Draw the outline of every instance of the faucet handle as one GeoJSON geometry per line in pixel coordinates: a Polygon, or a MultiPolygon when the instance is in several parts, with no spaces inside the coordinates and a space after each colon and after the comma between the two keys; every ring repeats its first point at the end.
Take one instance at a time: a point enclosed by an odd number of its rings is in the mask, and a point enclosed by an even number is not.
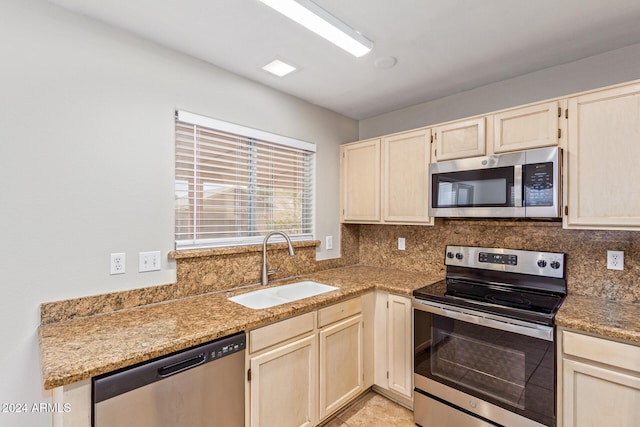
{"type": "Polygon", "coordinates": [[[267,273],[268,276],[272,275],[279,271],[279,269],[271,269],[273,270],[268,270],[267,273]]]}

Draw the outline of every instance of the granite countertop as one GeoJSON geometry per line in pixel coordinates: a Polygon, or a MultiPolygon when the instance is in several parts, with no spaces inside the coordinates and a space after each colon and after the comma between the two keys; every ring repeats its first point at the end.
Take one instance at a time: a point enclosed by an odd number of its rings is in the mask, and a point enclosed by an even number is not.
{"type": "Polygon", "coordinates": [[[227,300],[231,296],[257,289],[259,286],[223,292],[212,293],[73,320],[43,325],[39,327],[39,340],[42,375],[45,389],[50,389],[86,379],[132,365],[244,330],[249,330],[377,289],[397,294],[410,296],[413,290],[441,279],[418,273],[366,266],[353,266],[324,271],[272,283],[271,287],[300,280],[311,280],[339,287],[337,291],[261,310],[253,310],[227,300]]]}
{"type": "MultiPolygon", "coordinates": [[[[329,270],[270,283],[270,287],[301,280],[311,280],[339,287],[337,291],[261,310],[253,310],[227,300],[229,296],[260,289],[260,286],[206,294],[72,320],[42,325],[39,329],[41,367],[45,390],[69,384],[132,365],[238,332],[249,330],[369,292],[376,289],[410,297],[414,289],[437,282],[441,278],[413,272],[368,266],[352,266],[329,270]]],[[[622,303],[599,298],[569,295],[556,316],[556,325],[640,345],[640,304],[622,303]]]]}
{"type": "Polygon", "coordinates": [[[640,345],[640,304],[625,303],[592,297],[569,295],[555,317],[555,325],[594,334],[609,338],[623,340],[633,344],[640,345]]]}

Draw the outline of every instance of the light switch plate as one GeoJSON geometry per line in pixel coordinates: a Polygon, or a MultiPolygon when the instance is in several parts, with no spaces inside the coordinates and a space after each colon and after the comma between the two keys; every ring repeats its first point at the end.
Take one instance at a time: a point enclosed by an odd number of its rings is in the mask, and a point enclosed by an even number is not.
{"type": "Polygon", "coordinates": [[[333,248],[333,240],[332,236],[326,236],[325,241],[326,245],[326,250],[332,250],[333,248]]]}
{"type": "Polygon", "coordinates": [[[161,269],[160,251],[153,251],[149,252],[139,252],[139,272],[157,271],[161,269]]]}
{"type": "Polygon", "coordinates": [[[400,250],[404,251],[406,248],[406,239],[402,237],[399,237],[398,240],[398,250],[400,250]]]}

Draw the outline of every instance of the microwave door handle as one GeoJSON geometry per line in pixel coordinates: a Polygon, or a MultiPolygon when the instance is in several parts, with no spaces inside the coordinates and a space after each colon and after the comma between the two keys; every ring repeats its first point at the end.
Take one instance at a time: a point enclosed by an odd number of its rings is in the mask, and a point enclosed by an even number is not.
{"type": "Polygon", "coordinates": [[[514,207],[523,207],[523,189],[522,185],[523,185],[522,175],[523,169],[522,165],[514,165],[513,170],[514,168],[514,207]]]}

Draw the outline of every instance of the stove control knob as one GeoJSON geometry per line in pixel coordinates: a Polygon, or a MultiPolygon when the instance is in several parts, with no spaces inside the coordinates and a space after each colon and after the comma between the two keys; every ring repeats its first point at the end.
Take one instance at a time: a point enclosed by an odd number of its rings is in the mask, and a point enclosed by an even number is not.
{"type": "Polygon", "coordinates": [[[561,265],[560,262],[556,261],[552,261],[550,264],[551,268],[556,269],[560,268],[561,265]]]}
{"type": "Polygon", "coordinates": [[[455,257],[457,258],[455,259],[462,260],[464,257],[462,253],[456,253],[455,257]]]}
{"type": "Polygon", "coordinates": [[[539,266],[537,267],[543,268],[547,266],[547,262],[544,260],[538,260],[537,265],[539,266]]]}
{"type": "Polygon", "coordinates": [[[447,252],[447,256],[449,259],[453,259],[454,257],[454,253],[452,252],[447,252]]]}

